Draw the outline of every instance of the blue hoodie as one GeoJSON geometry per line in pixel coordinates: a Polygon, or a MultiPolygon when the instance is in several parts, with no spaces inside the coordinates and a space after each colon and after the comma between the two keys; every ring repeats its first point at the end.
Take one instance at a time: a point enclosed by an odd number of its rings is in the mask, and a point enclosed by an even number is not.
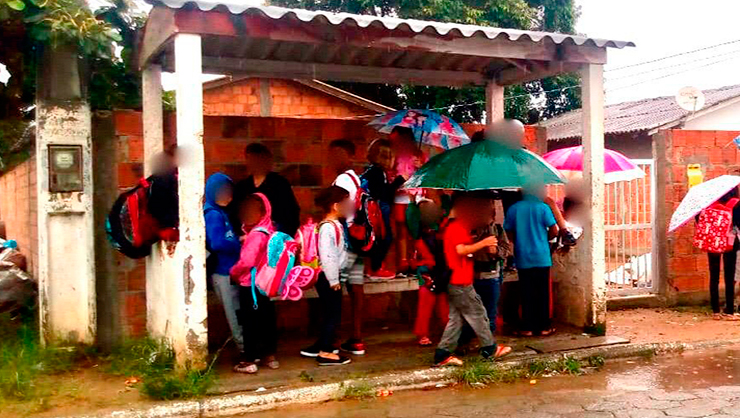
{"type": "Polygon", "coordinates": [[[227,176],[221,173],[215,173],[208,178],[205,189],[205,200],[204,211],[206,230],[206,243],[207,247],[217,258],[217,264],[214,273],[228,276],[231,268],[238,260],[240,255],[241,245],[238,237],[235,232],[223,207],[218,206],[215,201],[218,192],[224,187],[228,185],[233,185],[233,181],[227,176]]]}

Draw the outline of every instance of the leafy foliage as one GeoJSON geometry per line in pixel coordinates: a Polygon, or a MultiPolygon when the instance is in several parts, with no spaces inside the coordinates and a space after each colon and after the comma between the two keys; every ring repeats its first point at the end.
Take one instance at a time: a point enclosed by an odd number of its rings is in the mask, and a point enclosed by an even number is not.
{"type": "MultiPolygon", "coordinates": [[[[379,1],[361,0],[271,0],[271,4],[282,6],[318,10],[398,17],[510,28],[573,33],[578,12],[573,0],[383,0],[379,1]]],[[[375,85],[343,83],[337,86],[392,107],[403,108],[434,108],[460,122],[480,121],[483,117],[485,94],[483,88],[468,88],[456,89],[444,87],[375,85]]],[[[576,88],[568,88],[580,84],[576,75],[566,75],[506,88],[505,116],[529,123],[580,107],[580,91],[576,88]]]]}

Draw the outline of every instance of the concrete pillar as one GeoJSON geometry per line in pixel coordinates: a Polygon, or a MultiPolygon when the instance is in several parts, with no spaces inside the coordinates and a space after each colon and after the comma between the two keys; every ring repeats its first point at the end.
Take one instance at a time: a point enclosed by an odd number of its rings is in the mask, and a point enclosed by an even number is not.
{"type": "Polygon", "coordinates": [[[586,313],[586,328],[593,328],[597,333],[605,332],[606,324],[605,244],[604,219],[604,112],[603,65],[590,64],[583,67],[581,72],[582,82],[583,134],[582,138],[584,153],[583,175],[587,191],[587,205],[590,209],[591,216],[587,220],[581,245],[585,251],[582,261],[585,271],[585,294],[587,298],[586,313]]]}
{"type": "Polygon", "coordinates": [[[95,192],[93,197],[94,213],[95,263],[97,312],[97,337],[98,347],[104,352],[110,352],[119,341],[122,333],[120,315],[119,288],[118,270],[116,260],[116,252],[108,241],[105,229],[100,226],[105,224],[110,209],[118,194],[118,179],[117,170],[111,170],[117,163],[117,147],[115,135],[115,125],[112,112],[108,111],[97,111],[92,119],[93,171],[93,178],[95,186],[95,192]]]}
{"type": "Polygon", "coordinates": [[[207,307],[205,263],[206,256],[205,241],[205,228],[203,212],[205,174],[203,136],[202,55],[200,35],[178,34],[175,39],[175,65],[177,84],[176,90],[177,122],[177,143],[180,150],[181,159],[179,169],[179,189],[180,241],[175,252],[176,276],[172,278],[177,285],[176,291],[167,295],[168,303],[176,303],[180,306],[171,322],[179,321],[172,333],[173,344],[180,364],[189,362],[195,366],[204,366],[207,354],[207,307]]]}
{"type": "Polygon", "coordinates": [[[490,125],[496,121],[504,119],[504,86],[498,85],[494,81],[490,81],[486,86],[486,124],[490,125]]]}
{"type": "Polygon", "coordinates": [[[38,266],[40,323],[43,341],[64,340],[93,343],[96,335],[96,295],[93,208],[93,188],[91,134],[91,114],[89,106],[85,101],[79,72],[77,48],[72,45],[45,49],[38,80],[36,117],[37,123],[36,147],[38,224],[38,266]],[[56,170],[50,173],[52,162],[56,170]]]}
{"type": "MultiPolygon", "coordinates": [[[[176,259],[173,254],[169,254],[163,243],[160,242],[152,246],[152,253],[146,260],[146,289],[147,311],[147,328],[150,335],[156,338],[163,338],[169,341],[174,341],[175,330],[174,325],[179,322],[177,318],[178,304],[169,302],[169,295],[177,294],[176,271],[176,259]]],[[[150,65],[142,71],[142,91],[144,150],[144,168],[146,177],[152,173],[152,162],[155,155],[163,151],[163,113],[162,100],[161,69],[160,65],[150,65]]]]}

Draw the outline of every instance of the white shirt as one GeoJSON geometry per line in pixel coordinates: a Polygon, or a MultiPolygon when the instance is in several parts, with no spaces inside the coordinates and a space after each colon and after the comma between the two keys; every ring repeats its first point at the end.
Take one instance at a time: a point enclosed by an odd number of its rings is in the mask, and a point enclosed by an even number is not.
{"type": "MultiPolygon", "coordinates": [[[[354,203],[358,192],[357,185],[361,185],[361,181],[359,177],[354,171],[355,170],[350,169],[339,175],[332,184],[342,188],[348,191],[349,195],[349,199],[354,203]]],[[[348,225],[352,223],[354,216],[354,212],[348,214],[347,219],[346,218],[348,225]]]]}
{"type": "Polygon", "coordinates": [[[341,283],[340,282],[340,272],[345,266],[347,262],[347,252],[342,225],[337,221],[322,222],[319,228],[318,245],[318,250],[320,263],[322,270],[331,286],[341,283]]]}

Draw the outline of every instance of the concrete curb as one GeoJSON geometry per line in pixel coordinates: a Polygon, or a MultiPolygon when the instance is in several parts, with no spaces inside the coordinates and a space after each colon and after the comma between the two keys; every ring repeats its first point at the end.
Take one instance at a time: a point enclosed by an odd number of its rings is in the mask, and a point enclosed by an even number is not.
{"type": "MultiPolygon", "coordinates": [[[[202,400],[167,403],[146,409],[121,410],[103,414],[87,416],[82,418],[159,418],[226,417],[294,405],[318,403],[336,399],[344,387],[360,384],[369,385],[374,389],[403,390],[424,388],[455,383],[452,369],[428,369],[389,373],[373,377],[347,380],[340,382],[290,389],[227,395],[207,398],[202,400]]],[[[583,359],[594,356],[600,356],[606,359],[626,358],[647,355],[677,353],[694,350],[718,348],[723,346],[740,345],[740,339],[691,343],[645,343],[591,348],[559,353],[523,356],[499,363],[503,366],[512,368],[523,365],[535,359],[548,360],[561,358],[565,355],[577,359],[583,359]]]]}

